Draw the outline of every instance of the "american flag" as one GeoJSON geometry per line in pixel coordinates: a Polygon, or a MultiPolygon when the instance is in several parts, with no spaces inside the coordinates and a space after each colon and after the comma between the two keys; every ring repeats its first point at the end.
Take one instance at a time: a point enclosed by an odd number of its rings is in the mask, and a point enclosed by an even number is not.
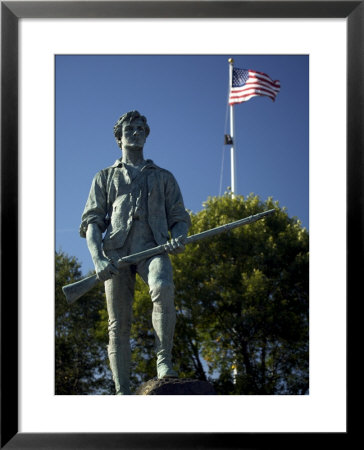
{"type": "Polygon", "coordinates": [[[276,97],[276,96],[280,90],[280,82],[277,80],[273,81],[269,76],[261,72],[245,69],[233,68],[232,81],[232,85],[229,97],[229,104],[232,105],[238,103],[244,102],[255,96],[269,96],[274,102],[276,97]]]}

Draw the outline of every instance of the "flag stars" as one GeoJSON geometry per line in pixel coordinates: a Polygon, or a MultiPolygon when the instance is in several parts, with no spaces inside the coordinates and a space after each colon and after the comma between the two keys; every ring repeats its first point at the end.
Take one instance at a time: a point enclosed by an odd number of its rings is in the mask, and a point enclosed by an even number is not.
{"type": "Polygon", "coordinates": [[[248,79],[249,77],[249,71],[245,69],[241,69],[235,68],[233,70],[233,87],[239,87],[244,85],[248,79]]]}

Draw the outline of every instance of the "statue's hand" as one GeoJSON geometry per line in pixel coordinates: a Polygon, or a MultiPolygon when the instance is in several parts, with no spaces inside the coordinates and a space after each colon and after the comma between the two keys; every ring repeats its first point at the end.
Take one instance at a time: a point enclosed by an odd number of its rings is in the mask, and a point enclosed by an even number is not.
{"type": "Polygon", "coordinates": [[[185,250],[185,246],[184,243],[185,237],[184,236],[180,236],[176,238],[173,238],[165,244],[166,251],[171,254],[177,254],[181,253],[185,250]]]}
{"type": "Polygon", "coordinates": [[[109,279],[114,275],[118,274],[118,270],[108,259],[104,258],[102,259],[98,259],[95,263],[95,269],[97,277],[100,281],[105,281],[109,279]]]}

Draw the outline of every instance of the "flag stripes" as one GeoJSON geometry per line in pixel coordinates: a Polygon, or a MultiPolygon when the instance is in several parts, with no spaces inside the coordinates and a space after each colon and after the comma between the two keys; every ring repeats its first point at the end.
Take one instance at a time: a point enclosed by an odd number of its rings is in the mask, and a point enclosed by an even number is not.
{"type": "Polygon", "coordinates": [[[232,86],[231,87],[229,97],[229,104],[232,105],[236,103],[240,103],[248,100],[255,96],[266,96],[275,101],[276,96],[280,90],[280,82],[277,80],[273,81],[267,74],[251,70],[233,68],[232,86]]]}

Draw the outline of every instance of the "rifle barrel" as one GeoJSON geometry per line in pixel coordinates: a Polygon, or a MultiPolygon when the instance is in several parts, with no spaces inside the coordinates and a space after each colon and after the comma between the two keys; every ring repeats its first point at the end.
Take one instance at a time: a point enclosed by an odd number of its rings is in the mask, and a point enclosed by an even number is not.
{"type": "Polygon", "coordinates": [[[271,209],[254,215],[249,216],[245,218],[226,224],[217,227],[209,230],[204,231],[200,233],[187,237],[185,243],[192,243],[202,239],[222,233],[241,226],[247,224],[252,223],[262,218],[275,212],[275,209],[271,209]]]}

